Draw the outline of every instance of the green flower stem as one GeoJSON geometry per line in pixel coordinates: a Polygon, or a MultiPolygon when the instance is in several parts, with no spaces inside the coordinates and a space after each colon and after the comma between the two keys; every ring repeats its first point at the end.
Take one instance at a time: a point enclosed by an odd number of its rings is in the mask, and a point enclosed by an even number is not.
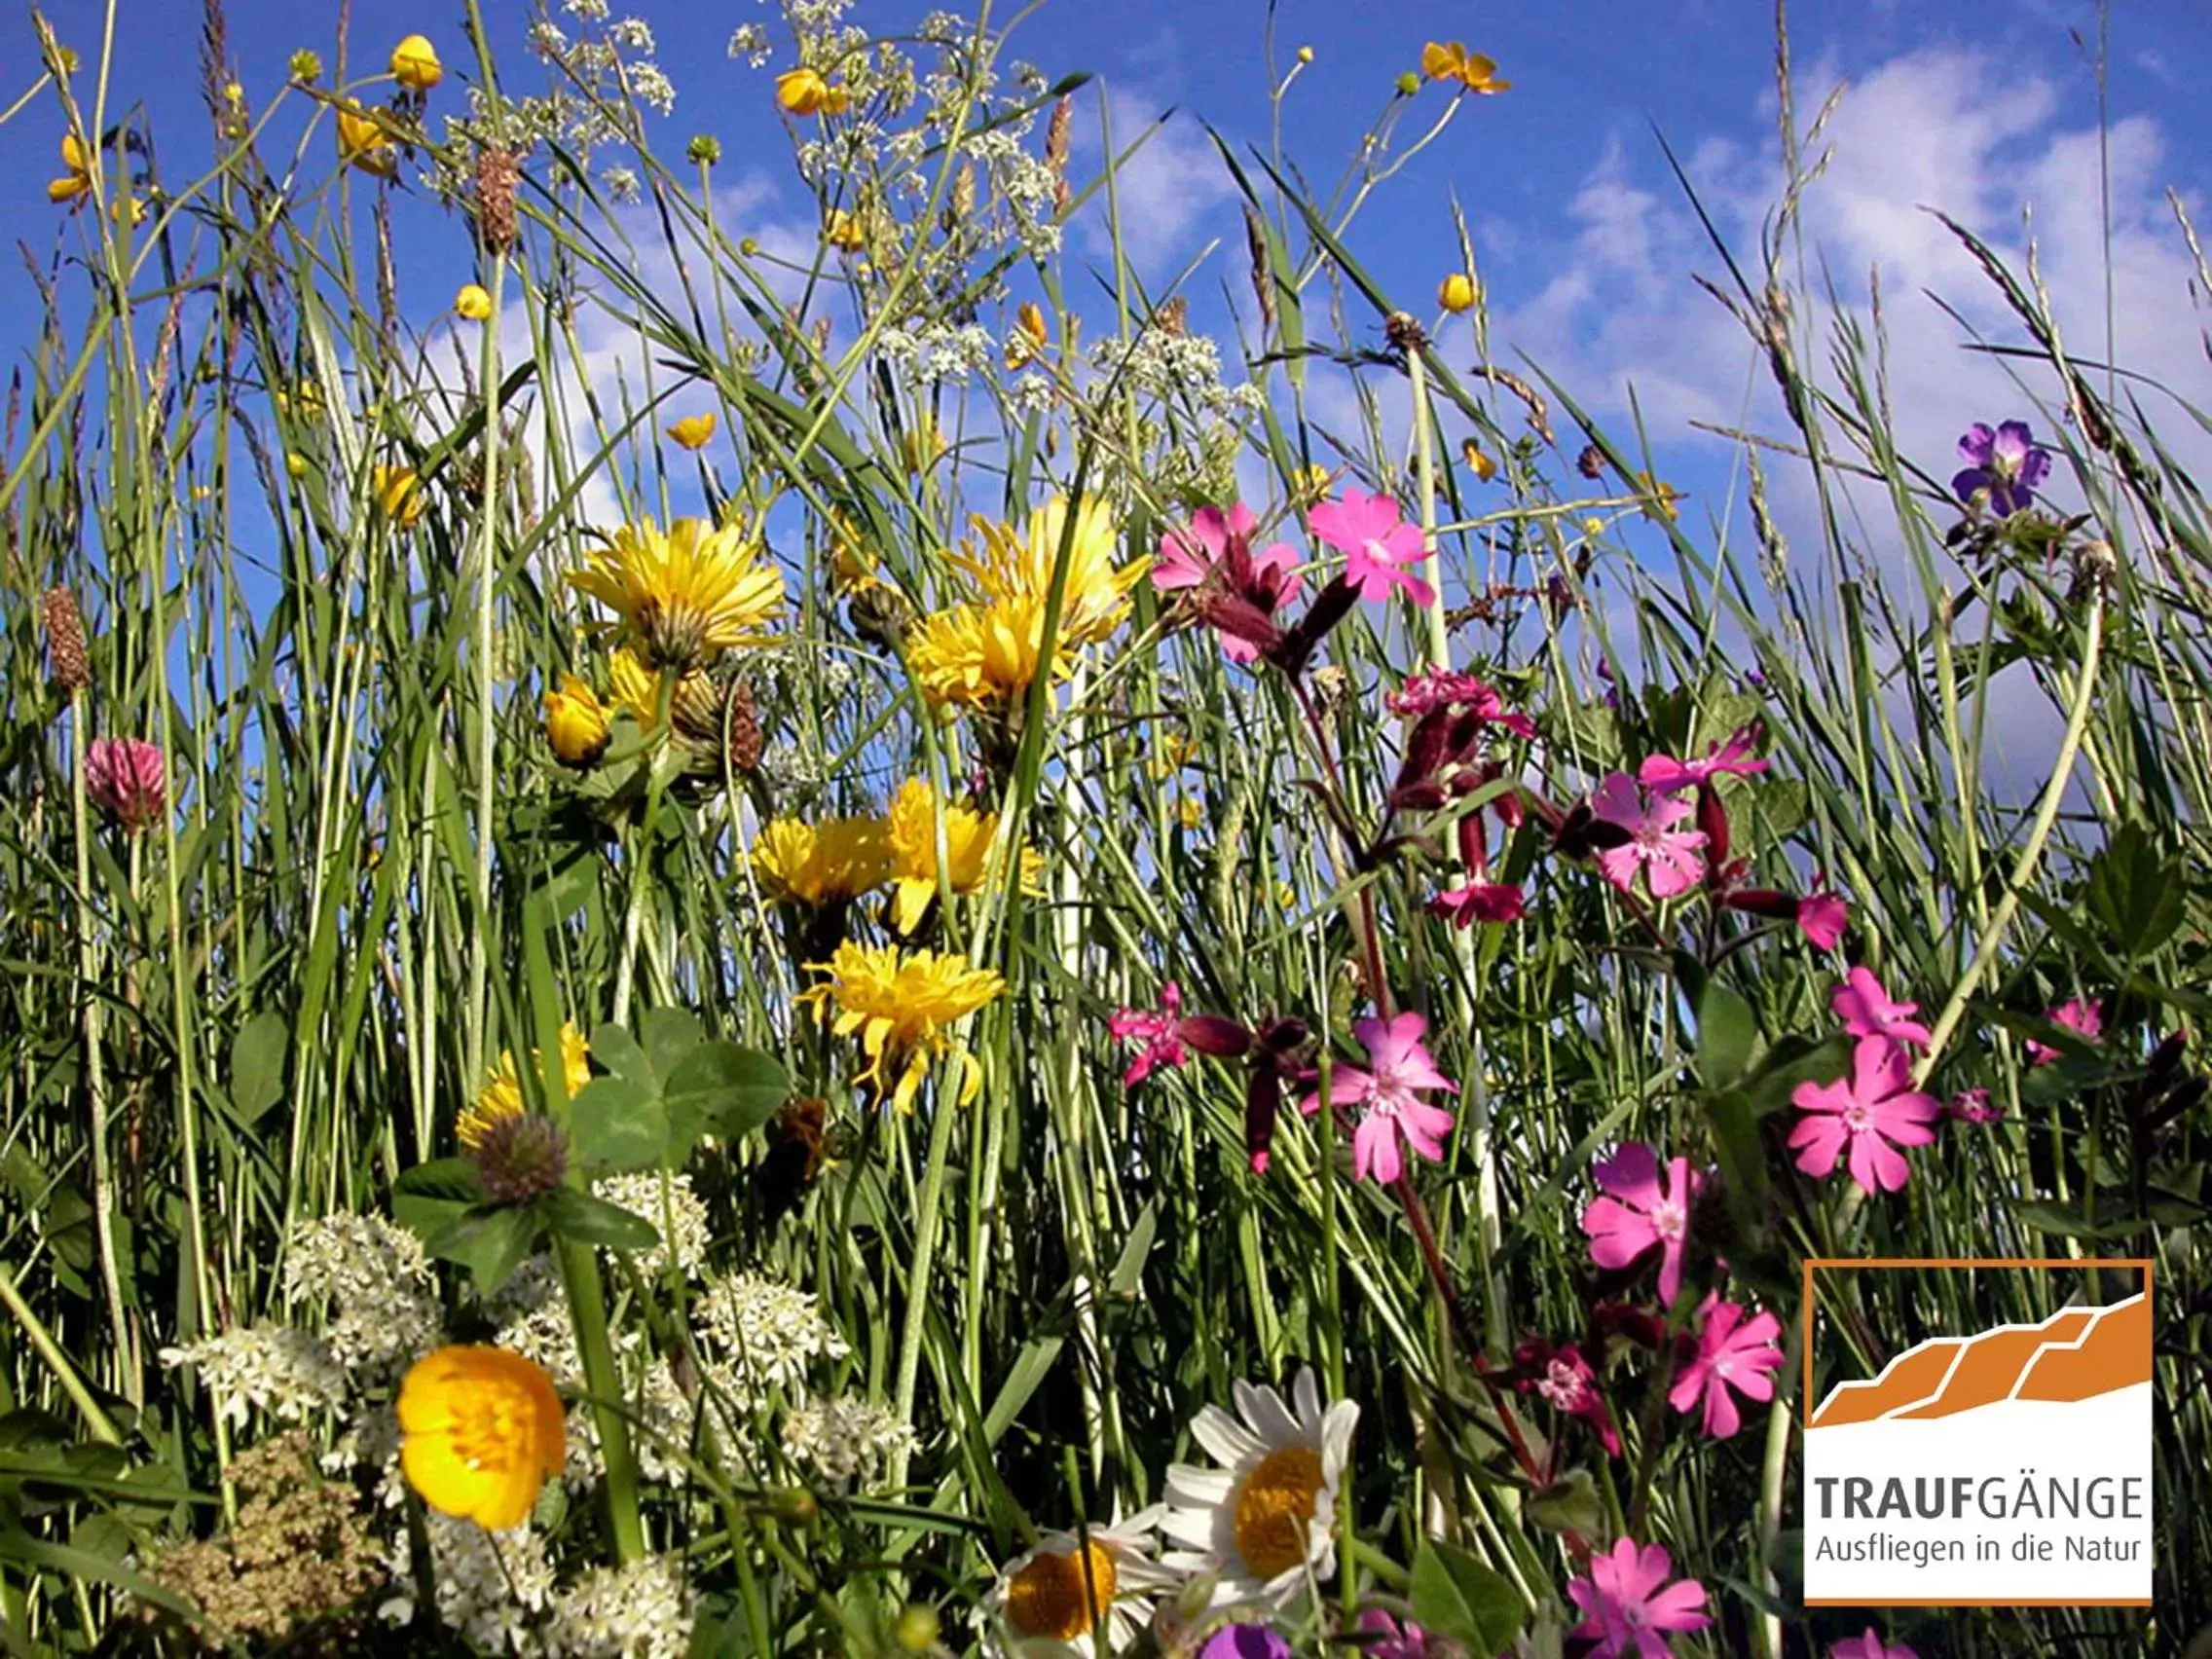
{"type": "MultiPolygon", "coordinates": [[[[916,1220],[913,1261],[907,1276],[907,1295],[895,1375],[894,1409],[901,1421],[911,1423],[920,1354],[926,1333],[929,1286],[934,1267],[944,1182],[959,1106],[940,1089],[934,1102],[934,1117],[916,1220]]],[[[891,1456],[888,1485],[894,1492],[904,1485],[909,1456],[903,1443],[891,1456]]]]}
{"type": "Polygon", "coordinates": [[[91,1433],[105,1444],[120,1446],[123,1439],[112,1420],[104,1413],[74,1366],[20,1293],[12,1269],[0,1263],[0,1302],[23,1331],[30,1344],[84,1419],[91,1433]]]}
{"type": "Polygon", "coordinates": [[[473,892],[477,921],[470,940],[468,1024],[463,1076],[472,1080],[483,1076],[489,1021],[489,961],[493,946],[492,904],[498,786],[496,711],[494,707],[495,654],[495,603],[498,570],[498,461],[500,452],[498,325],[506,259],[502,251],[490,251],[486,285],[491,297],[492,316],[483,324],[479,380],[486,405],[482,443],[483,460],[474,651],[477,669],[476,770],[477,774],[477,843],[473,892]]]}
{"type": "Polygon", "coordinates": [[[589,1399],[607,1471],[606,1486],[612,1537],[618,1563],[627,1566],[642,1559],[645,1553],[640,1495],[640,1474],[630,1437],[630,1426],[620,1405],[624,1395],[611,1348],[602,1275],[593,1246],[563,1238],[555,1243],[555,1252],[570,1306],[589,1399]]]}

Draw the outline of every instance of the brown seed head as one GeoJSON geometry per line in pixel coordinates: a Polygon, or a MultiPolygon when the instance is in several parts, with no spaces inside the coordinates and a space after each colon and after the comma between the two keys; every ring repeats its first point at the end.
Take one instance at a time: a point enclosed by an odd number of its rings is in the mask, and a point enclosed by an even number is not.
{"type": "Polygon", "coordinates": [[[50,671],[55,685],[66,693],[74,693],[91,685],[88,645],[82,615],[71,589],[58,584],[45,592],[42,603],[50,671]]]}
{"type": "Polygon", "coordinates": [[[488,147],[478,153],[476,173],[477,218],[480,237],[486,248],[496,252],[510,248],[519,238],[519,225],[516,203],[520,173],[519,160],[512,151],[488,147]]]}

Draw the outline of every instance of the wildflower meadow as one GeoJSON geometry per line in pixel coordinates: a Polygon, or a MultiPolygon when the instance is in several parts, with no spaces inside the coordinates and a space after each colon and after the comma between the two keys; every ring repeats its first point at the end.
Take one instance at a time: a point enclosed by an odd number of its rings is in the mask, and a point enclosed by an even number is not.
{"type": "MultiPolygon", "coordinates": [[[[6,22],[9,123],[54,159],[6,207],[44,310],[9,313],[0,500],[0,1640],[11,1653],[1458,1656],[1462,1659],[2071,1659],[2212,1653],[2212,1123],[2205,1106],[2212,967],[2212,521],[2189,464],[2209,430],[2203,362],[2109,363],[2062,330],[2041,267],[1928,215],[2006,311],[2010,401],[1939,410],[1955,448],[1900,438],[1884,331],[1798,232],[1830,115],[1780,38],[1771,207],[1751,243],[1712,228],[1689,268],[1740,325],[1761,416],[1706,443],[1719,486],[1669,482],[1662,432],[1551,373],[1492,326],[1478,134],[1528,82],[1469,44],[1408,37],[1395,84],[1328,83],[1329,54],[1248,27],[1276,116],[1271,138],[1192,128],[1224,204],[1184,269],[1137,261],[1122,182],[1152,141],[1077,63],[1025,63],[1017,18],[801,0],[744,10],[725,59],[686,65],[608,7],[302,8],[281,75],[205,0],[200,59],[160,90],[114,74],[120,3],[6,22]],[[1931,1331],[2046,1319],[2102,1258],[2155,1263],[2156,1604],[1807,1607],[1797,1491],[1808,1376],[1881,1360],[1931,1331]],[[2085,1271],[2005,1277],[1950,1308],[1869,1283],[1807,1308],[1805,1261],[2030,1258],[2085,1271]],[[715,108],[743,101],[784,138],[766,166],[816,228],[767,243],[738,229],[715,108]],[[1368,228],[1409,167],[1467,186],[1428,201],[1421,282],[1389,292],[1368,228]],[[1305,147],[1301,98],[1373,109],[1348,158],[1305,147]]],[[[2182,196],[2167,233],[2212,290],[2182,196]]]]}

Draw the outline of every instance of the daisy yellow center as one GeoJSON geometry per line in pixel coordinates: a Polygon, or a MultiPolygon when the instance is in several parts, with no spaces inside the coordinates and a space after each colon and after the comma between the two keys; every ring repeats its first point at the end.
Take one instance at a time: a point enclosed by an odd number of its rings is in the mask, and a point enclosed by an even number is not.
{"type": "Polygon", "coordinates": [[[1042,1552],[1010,1578],[1005,1600],[1006,1620],[1020,1636],[1066,1641],[1094,1631],[1101,1608],[1112,1606],[1118,1588],[1118,1573],[1110,1552],[1092,1542],[1079,1552],[1064,1555],[1042,1552]]]}
{"type": "Polygon", "coordinates": [[[1272,1452],[1257,1463],[1235,1493],[1234,1516],[1235,1538],[1238,1554],[1255,1576],[1266,1581],[1298,1567],[1308,1559],[1309,1527],[1324,1481],[1320,1455],[1307,1447],[1288,1447],[1272,1452]]]}

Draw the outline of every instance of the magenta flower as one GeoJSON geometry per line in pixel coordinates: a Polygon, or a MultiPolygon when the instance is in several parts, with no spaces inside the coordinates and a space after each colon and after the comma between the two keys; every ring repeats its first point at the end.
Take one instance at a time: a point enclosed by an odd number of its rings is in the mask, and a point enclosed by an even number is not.
{"type": "Polygon", "coordinates": [[[108,813],[129,833],[138,833],[161,817],[166,806],[166,769],[163,752],[154,744],[135,739],[97,738],[89,745],[86,759],[86,788],[92,799],[108,813]]]}
{"type": "MultiPolygon", "coordinates": [[[[1333,1106],[1359,1106],[1363,1112],[1353,1133],[1354,1179],[1374,1178],[1380,1185],[1397,1181],[1402,1169],[1401,1140],[1426,1161],[1441,1161],[1444,1155],[1443,1137],[1454,1128],[1453,1113],[1420,1099],[1421,1090],[1440,1088],[1456,1093],[1456,1086],[1441,1075],[1421,1041],[1427,1022],[1419,1013],[1406,1013],[1387,1020],[1369,1017],[1353,1021],[1353,1032],[1368,1053],[1369,1069],[1339,1062],[1331,1069],[1330,1099],[1333,1106]]],[[[1309,1116],[1320,1109],[1317,1092],[1301,1103],[1309,1116]]]]}
{"type": "Polygon", "coordinates": [[[1357,1651],[1372,1659],[1443,1659],[1445,1648],[1443,1643],[1432,1645],[1426,1630],[1411,1619],[1401,1622],[1383,1609],[1371,1607],[1362,1612],[1354,1627],[1357,1634],[1373,1639],[1363,1641],[1357,1651]]]}
{"type": "Polygon", "coordinates": [[[1862,1637],[1845,1639],[1831,1646],[1829,1659],[1918,1659],[1916,1652],[1909,1645],[1886,1643],[1874,1628],[1869,1627],[1862,1637]]]}
{"type": "Polygon", "coordinates": [[[1989,1088],[1976,1087],[1964,1089],[1952,1097],[1943,1108],[1944,1116],[1958,1122],[1978,1125],[2002,1120],[2005,1108],[1994,1103],[1989,1088]]]}
{"type": "Polygon", "coordinates": [[[1523,738],[1533,739],[1537,734],[1533,721],[1526,715],[1505,711],[1499,692],[1475,675],[1441,669],[1430,669],[1408,678],[1399,689],[1385,694],[1385,707],[1394,715],[1418,719],[1439,709],[1466,710],[1485,723],[1501,725],[1523,738]]]}
{"type": "MultiPolygon", "coordinates": [[[[2101,1042],[2103,1035],[2103,1017],[2100,1004],[2074,999],[2048,1011],[2047,1016],[2051,1023],[2075,1033],[2085,1042],[2093,1045],[2101,1042]]],[[[2041,1065],[2061,1057],[2061,1051],[2051,1046],[2031,1039],[2026,1045],[2026,1054],[2031,1065],[2041,1065]]]]}
{"type": "Polygon", "coordinates": [[[1641,1143],[1628,1143],[1593,1168],[1602,1195],[1585,1208],[1580,1225],[1591,1239],[1591,1258],[1601,1269],[1624,1269],[1654,1248],[1661,1250],[1659,1288],[1662,1303],[1672,1306],[1681,1285],[1691,1207],[1702,1183],[1684,1157],[1672,1160],[1663,1182],[1654,1151],[1641,1143]]]}
{"type": "Polygon", "coordinates": [[[1524,895],[1519,885],[1474,882],[1458,888],[1439,893],[1429,901],[1428,907],[1432,913],[1450,918],[1457,929],[1463,930],[1478,922],[1502,924],[1518,920],[1525,912],[1524,895]]]}
{"type": "Polygon", "coordinates": [[[1639,768],[1638,779],[1647,789],[1669,796],[1706,784],[1722,775],[1750,776],[1768,769],[1768,760],[1749,758],[1759,736],[1759,725],[1754,721],[1738,729],[1725,743],[1712,746],[1705,756],[1688,761],[1658,755],[1647,756],[1639,768]]]}
{"type": "Polygon", "coordinates": [[[1595,817],[1626,837],[1619,844],[1601,847],[1595,855],[1604,877],[1623,893],[1631,892],[1639,869],[1644,870],[1651,896],[1660,900],[1694,889],[1703,878],[1706,864],[1700,852],[1708,839],[1703,831],[1672,828],[1694,811],[1693,804],[1663,795],[1652,796],[1628,773],[1613,772],[1602,781],[1590,801],[1595,817]]]}
{"type": "Polygon", "coordinates": [[[1669,1634],[1702,1630],[1713,1621],[1702,1611],[1707,1602],[1707,1589],[1694,1579],[1669,1583],[1674,1565],[1663,1545],[1641,1547],[1624,1536],[1606,1554],[1592,1556],[1587,1576],[1571,1580],[1567,1596],[1586,1616],[1570,1635],[1597,1642],[1585,1659],[1669,1659],[1669,1634]]]}
{"type": "Polygon", "coordinates": [[[1108,1017],[1109,1032],[1117,1039],[1137,1041],[1143,1045],[1124,1075],[1124,1086],[1134,1087],[1157,1069],[1181,1067],[1188,1060],[1188,1047],[1218,1057],[1238,1058],[1250,1051],[1252,1034],[1235,1021],[1209,1014],[1182,1016],[1179,983],[1170,979],[1162,984],[1161,1008],[1157,1011],[1124,1007],[1108,1017]]]}
{"type": "Polygon", "coordinates": [[[1971,501],[1977,492],[1986,492],[1991,511],[2005,517],[2029,507],[2035,492],[2048,474],[2052,461],[2049,453],[2034,443],[2029,426],[2024,422],[2007,421],[1993,431],[1986,424],[1976,423],[1959,439],[1958,454],[1968,466],[1953,477],[1952,488],[1962,501],[1971,501]]]}
{"type": "Polygon", "coordinates": [[[1910,1171],[1898,1146],[1925,1146],[1935,1139],[1934,1122],[1941,1113],[1936,1098],[1914,1088],[1904,1049],[1885,1037],[1862,1037],[1855,1047],[1851,1077],[1827,1083],[1802,1082],[1791,1096],[1804,1116],[1790,1133],[1788,1145],[1799,1151],[1796,1167],[1817,1178],[1828,1177],[1847,1151],[1850,1175],[1865,1193],[1902,1190],[1910,1171]]]}
{"type": "Polygon", "coordinates": [[[1763,1310],[1747,1318],[1747,1309],[1710,1295],[1702,1306],[1694,1351],[1680,1369],[1668,1397],[1676,1411],[1686,1414],[1702,1403],[1702,1428],[1709,1438],[1727,1439],[1737,1433],[1742,1421],[1733,1394],[1762,1403],[1771,1401],[1775,1392],[1771,1374],[1782,1365],[1784,1355],[1775,1341],[1782,1329],[1774,1314],[1763,1310]]]}
{"type": "Polygon", "coordinates": [[[1198,1659],[1294,1659],[1294,1650],[1288,1641],[1267,1625],[1252,1623],[1237,1623],[1225,1626],[1216,1631],[1198,1650],[1198,1659]]]}
{"type": "Polygon", "coordinates": [[[1218,633],[1225,655],[1236,663],[1250,664],[1281,635],[1273,619],[1276,610],[1296,596],[1300,586],[1295,551],[1279,542],[1254,554],[1249,543],[1258,523],[1248,508],[1237,502],[1226,512],[1210,506],[1198,511],[1188,527],[1163,534],[1152,571],[1153,583],[1161,592],[1189,591],[1196,615],[1218,633]]]}
{"type": "Polygon", "coordinates": [[[1932,1040],[1928,1027],[1909,1016],[1917,1013],[1917,1003],[1892,1001],[1874,975],[1863,966],[1857,966],[1832,989],[1830,1007],[1848,1034],[1856,1038],[1881,1037],[1925,1048],[1932,1040]]]}
{"type": "Polygon", "coordinates": [[[1367,495],[1348,489],[1342,500],[1319,501],[1307,515],[1313,535],[1346,557],[1345,577],[1367,600],[1386,600],[1394,588],[1403,587],[1414,604],[1425,606],[1434,600],[1433,588],[1405,568],[1426,557],[1420,528],[1404,522],[1396,502],[1384,494],[1367,495]]]}
{"type": "Polygon", "coordinates": [[[1832,893],[1816,893],[1799,901],[1795,919],[1804,938],[1818,949],[1833,950],[1839,942],[1848,925],[1848,905],[1840,896],[1832,893]]]}
{"type": "Polygon", "coordinates": [[[1593,1426],[1609,1456],[1620,1456],[1622,1445],[1605,1402],[1596,1387],[1595,1372],[1573,1344],[1555,1346],[1540,1339],[1522,1346],[1515,1353],[1516,1365],[1528,1373],[1516,1385],[1522,1393],[1533,1391],[1560,1412],[1582,1419],[1593,1426]]]}

